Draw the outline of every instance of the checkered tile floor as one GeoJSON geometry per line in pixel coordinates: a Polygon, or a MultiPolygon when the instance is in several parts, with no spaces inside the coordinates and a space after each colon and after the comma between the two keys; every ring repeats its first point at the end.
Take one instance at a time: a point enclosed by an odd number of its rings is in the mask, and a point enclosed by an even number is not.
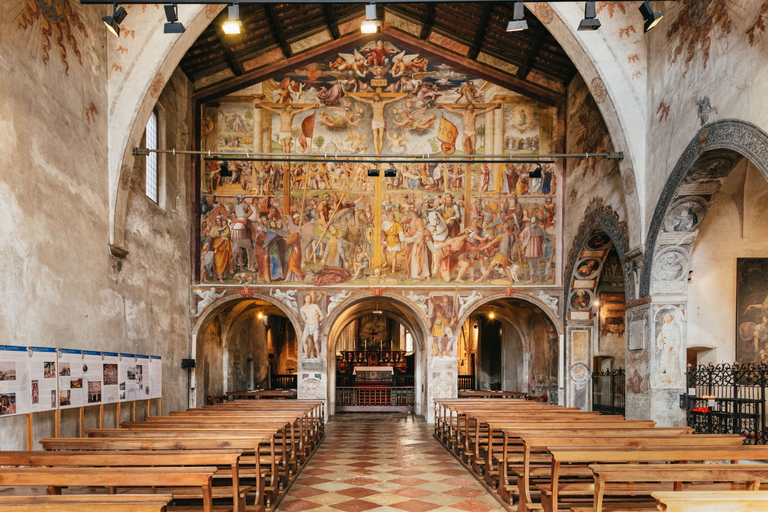
{"type": "Polygon", "coordinates": [[[433,427],[416,416],[401,414],[373,414],[348,413],[335,415],[326,426],[326,437],[277,509],[284,512],[316,511],[345,512],[382,511],[399,512],[504,512],[498,502],[433,438],[433,427]]]}

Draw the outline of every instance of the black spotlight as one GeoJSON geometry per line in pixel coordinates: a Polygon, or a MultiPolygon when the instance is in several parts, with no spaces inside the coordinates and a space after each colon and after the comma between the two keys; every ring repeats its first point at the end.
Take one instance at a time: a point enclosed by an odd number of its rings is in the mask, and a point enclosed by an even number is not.
{"type": "Polygon", "coordinates": [[[397,175],[397,170],[393,167],[389,167],[391,168],[385,169],[384,174],[385,178],[395,178],[397,175]]]}
{"type": "Polygon", "coordinates": [[[106,16],[102,18],[103,21],[111,33],[117,37],[119,37],[120,29],[120,25],[124,20],[127,16],[127,13],[123,7],[118,7],[116,2],[113,6],[113,16],[106,16]]]}
{"type": "Polygon", "coordinates": [[[375,169],[369,169],[368,172],[368,177],[379,177],[380,173],[379,170],[374,168],[375,169]]]}
{"type": "Polygon", "coordinates": [[[542,172],[543,170],[541,165],[539,164],[534,170],[529,173],[529,178],[535,178],[533,179],[541,178],[542,176],[542,172]]]}
{"type": "Polygon", "coordinates": [[[662,13],[653,11],[653,10],[648,1],[646,0],[639,8],[639,9],[645,21],[644,26],[644,32],[646,33],[656,26],[660,22],[663,17],[662,13]]]}
{"type": "Polygon", "coordinates": [[[596,17],[596,8],[595,1],[588,1],[585,5],[585,14],[584,19],[580,22],[578,27],[578,31],[590,31],[598,30],[601,25],[600,21],[596,17]]]}
{"type": "Polygon", "coordinates": [[[176,3],[171,5],[165,5],[164,8],[167,22],[164,26],[164,33],[169,34],[179,34],[185,31],[184,25],[178,22],[178,8],[176,3]]]}

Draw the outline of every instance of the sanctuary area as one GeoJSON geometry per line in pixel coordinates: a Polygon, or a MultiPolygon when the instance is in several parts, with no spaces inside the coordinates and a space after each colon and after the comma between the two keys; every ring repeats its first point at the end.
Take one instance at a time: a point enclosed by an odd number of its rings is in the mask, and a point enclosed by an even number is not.
{"type": "Polygon", "coordinates": [[[396,507],[407,512],[529,510],[768,510],[768,494],[758,490],[768,476],[768,362],[768,103],[762,105],[768,76],[768,0],[386,2],[313,0],[159,3],[104,0],[4,0],[0,14],[0,261],[0,491],[0,506],[16,510],[282,510],[293,512],[325,507],[347,512],[396,507]]]}

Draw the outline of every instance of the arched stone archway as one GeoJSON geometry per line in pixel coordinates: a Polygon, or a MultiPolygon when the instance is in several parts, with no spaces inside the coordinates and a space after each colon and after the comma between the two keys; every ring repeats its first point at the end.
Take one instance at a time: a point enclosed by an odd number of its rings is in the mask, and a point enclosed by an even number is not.
{"type": "Polygon", "coordinates": [[[627,306],[628,341],[626,406],[629,417],[651,418],[661,425],[679,425],[685,423],[684,412],[679,407],[678,396],[685,392],[685,357],[687,342],[687,306],[690,257],[702,222],[721,186],[739,161],[747,157],[768,180],[768,135],[755,125],[739,120],[730,119],[712,123],[704,127],[693,137],[670,174],[658,201],[647,236],[640,287],[640,299],[627,306]]]}
{"type": "MultiPolygon", "coordinates": [[[[534,295],[526,292],[502,293],[491,294],[478,299],[460,315],[458,325],[462,325],[474,314],[480,310],[486,308],[496,302],[514,300],[529,304],[542,312],[544,316],[554,328],[557,338],[557,398],[555,399],[554,393],[550,394],[551,398],[550,403],[562,403],[565,398],[564,363],[564,330],[558,312],[558,299],[540,291],[534,295]]],[[[526,346],[525,337],[517,325],[512,325],[520,339],[524,347],[526,346]]]]}
{"type": "MultiPolygon", "coordinates": [[[[429,323],[421,307],[410,299],[399,294],[388,292],[378,294],[370,291],[366,291],[348,295],[331,310],[324,321],[322,332],[321,342],[326,344],[328,357],[326,367],[317,369],[325,371],[327,405],[326,412],[333,415],[335,409],[336,363],[336,340],[340,331],[350,320],[359,316],[368,310],[363,305],[377,304],[385,306],[386,314],[406,326],[415,338],[417,349],[415,376],[415,387],[416,401],[415,410],[416,414],[425,415],[428,421],[433,408],[426,402],[430,390],[427,375],[428,359],[427,340],[430,330],[429,323]]],[[[308,372],[307,377],[321,382],[312,382],[313,387],[322,384],[323,379],[311,376],[308,372]]],[[[300,361],[300,366],[306,366],[311,369],[315,366],[314,362],[300,361]]],[[[299,388],[299,397],[302,398],[302,387],[300,383],[299,388]]]]}
{"type": "MultiPolygon", "coordinates": [[[[203,336],[211,321],[223,313],[227,313],[228,320],[224,323],[222,331],[222,340],[226,349],[227,339],[227,333],[242,312],[246,309],[257,304],[267,304],[273,306],[281,315],[286,317],[297,334],[301,332],[295,312],[282,301],[263,293],[250,291],[250,294],[233,293],[222,296],[210,304],[197,318],[191,331],[189,354],[189,358],[198,361],[203,353],[202,348],[204,341],[203,336]]],[[[197,384],[202,372],[197,367],[191,369],[189,391],[190,400],[189,406],[194,407],[204,403],[205,399],[203,387],[197,384]]],[[[228,361],[224,360],[221,364],[226,365],[228,361]]]]}

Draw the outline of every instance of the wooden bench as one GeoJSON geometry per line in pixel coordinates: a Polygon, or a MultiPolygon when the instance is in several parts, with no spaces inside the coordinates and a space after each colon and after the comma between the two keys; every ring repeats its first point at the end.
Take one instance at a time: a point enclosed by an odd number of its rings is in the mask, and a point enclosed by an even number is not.
{"type": "MultiPolygon", "coordinates": [[[[710,446],[702,447],[653,447],[640,449],[634,448],[604,447],[600,446],[588,448],[554,447],[549,446],[548,450],[552,456],[551,483],[536,486],[542,493],[542,506],[545,512],[551,512],[559,509],[559,502],[561,491],[559,483],[560,467],[564,464],[584,464],[607,463],[619,464],[636,463],[671,462],[713,461],[768,460],[768,446],[749,446],[727,447],[710,446]]],[[[567,494],[572,497],[594,496],[594,482],[587,484],[568,484],[567,494]]]]}
{"type": "MultiPolygon", "coordinates": [[[[9,487],[48,487],[52,494],[61,494],[61,487],[139,487],[200,488],[204,512],[212,512],[213,506],[212,478],[218,468],[212,467],[164,467],[160,468],[146,467],[114,468],[35,468],[0,468],[0,486],[9,487]]],[[[197,497],[196,493],[189,493],[189,496],[197,497]]],[[[181,493],[171,492],[174,497],[181,493]]]]}
{"type": "Polygon", "coordinates": [[[609,465],[596,464],[588,466],[594,473],[594,497],[593,508],[595,512],[603,512],[604,495],[615,495],[629,484],[636,488],[633,495],[650,497],[651,492],[664,489],[654,489],[654,484],[672,482],[676,491],[682,490],[682,482],[722,482],[732,484],[745,483],[747,491],[758,491],[762,482],[768,481],[768,465],[763,464],[609,464],[609,465]],[[646,487],[651,490],[646,493],[639,490],[637,483],[654,482],[646,487]]]}
{"type": "Polygon", "coordinates": [[[139,495],[44,495],[24,496],[18,495],[0,496],[0,509],[7,512],[165,512],[167,504],[172,500],[172,496],[165,494],[139,495]]]}
{"type": "Polygon", "coordinates": [[[758,512],[768,510],[768,492],[756,491],[741,492],[737,491],[722,491],[708,492],[655,492],[651,495],[658,501],[658,510],[662,512],[758,512]]]}
{"type": "MultiPolygon", "coordinates": [[[[245,512],[245,495],[251,490],[250,486],[239,486],[239,462],[243,450],[215,450],[193,451],[95,451],[91,452],[77,451],[0,451],[0,466],[53,467],[149,467],[214,466],[227,468],[232,479],[232,487],[226,496],[233,499],[233,507],[236,512],[245,512]]],[[[222,490],[214,488],[218,498],[222,490]]]]}

